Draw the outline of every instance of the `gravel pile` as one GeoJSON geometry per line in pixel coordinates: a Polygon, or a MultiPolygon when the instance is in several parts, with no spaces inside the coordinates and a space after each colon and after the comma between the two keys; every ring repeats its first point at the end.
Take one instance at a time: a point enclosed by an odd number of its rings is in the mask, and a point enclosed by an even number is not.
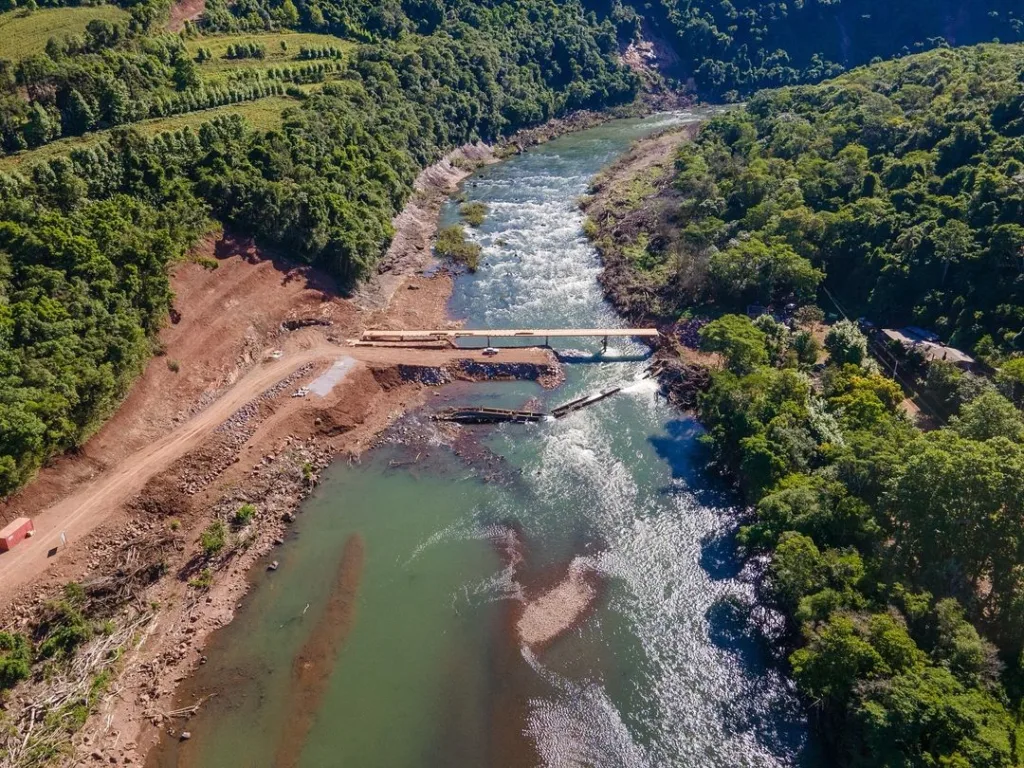
{"type": "Polygon", "coordinates": [[[439,386],[450,383],[452,379],[451,375],[447,371],[442,368],[422,366],[399,365],[398,368],[401,379],[406,382],[415,382],[429,386],[439,386]]]}

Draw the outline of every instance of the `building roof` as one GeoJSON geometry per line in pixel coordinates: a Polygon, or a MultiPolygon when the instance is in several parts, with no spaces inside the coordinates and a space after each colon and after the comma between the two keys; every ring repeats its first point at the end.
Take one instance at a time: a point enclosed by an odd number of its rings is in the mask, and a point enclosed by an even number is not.
{"type": "Polygon", "coordinates": [[[931,342],[936,343],[940,343],[940,336],[934,332],[915,326],[907,326],[902,329],[903,333],[919,341],[931,342]]]}
{"type": "Polygon", "coordinates": [[[926,340],[922,338],[922,334],[935,335],[914,326],[902,329],[883,329],[882,333],[888,338],[898,342],[908,348],[915,348],[929,361],[941,360],[960,365],[973,365],[976,361],[969,355],[957,349],[932,340],[926,340]]]}

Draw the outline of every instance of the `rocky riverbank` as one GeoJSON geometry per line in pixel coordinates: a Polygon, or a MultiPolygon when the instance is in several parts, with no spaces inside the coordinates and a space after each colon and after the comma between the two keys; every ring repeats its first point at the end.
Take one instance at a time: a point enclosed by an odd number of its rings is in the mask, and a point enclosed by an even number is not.
{"type": "Polygon", "coordinates": [[[599,280],[606,296],[619,312],[638,325],[656,325],[662,332],[653,368],[670,402],[681,409],[693,409],[698,394],[706,389],[710,381],[709,368],[718,364],[717,357],[697,350],[699,320],[679,318],[689,307],[680,306],[674,296],[675,282],[686,277],[664,269],[646,269],[649,253],[658,253],[658,261],[673,262],[663,251],[678,239],[673,230],[673,207],[677,202],[677,195],[671,185],[676,150],[680,143],[692,139],[700,127],[692,124],[670,129],[636,142],[629,152],[600,173],[591,184],[591,192],[580,203],[587,216],[586,231],[602,258],[602,270],[599,280]]]}
{"type": "Polygon", "coordinates": [[[607,297],[621,314],[636,322],[667,322],[678,316],[679,310],[671,297],[672,281],[678,277],[663,269],[648,269],[655,261],[649,254],[656,254],[658,263],[671,260],[664,250],[672,241],[673,211],[676,196],[671,186],[676,148],[697,133],[698,125],[687,125],[673,128],[635,143],[628,153],[601,172],[591,183],[591,193],[580,202],[587,217],[587,232],[601,256],[603,265],[600,281],[607,297]]]}

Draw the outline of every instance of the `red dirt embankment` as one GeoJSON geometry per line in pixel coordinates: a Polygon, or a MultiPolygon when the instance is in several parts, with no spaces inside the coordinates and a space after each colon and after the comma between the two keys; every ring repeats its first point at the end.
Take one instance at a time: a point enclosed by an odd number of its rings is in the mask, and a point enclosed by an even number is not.
{"type": "MultiPolygon", "coordinates": [[[[359,454],[398,415],[422,401],[425,387],[409,368],[443,368],[443,380],[463,377],[458,361],[492,362],[478,353],[449,349],[403,349],[347,346],[346,341],[367,325],[444,327],[451,277],[401,276],[392,301],[370,308],[340,297],[323,274],[257,253],[250,244],[229,238],[205,242],[200,254],[217,258],[218,268],[209,271],[198,263],[181,264],[173,271],[174,319],[159,337],[166,355],[154,358],[118,412],[77,454],[56,460],[21,493],[0,505],[3,519],[26,513],[37,521],[38,535],[0,558],[0,627],[24,627],[67,581],[124,584],[148,562],[165,575],[149,586],[131,583],[133,608],[158,606],[142,644],[126,656],[115,688],[77,738],[78,751],[107,760],[136,762],[175,720],[167,718],[175,687],[201,660],[202,644],[210,632],[230,621],[237,600],[247,590],[246,571],[275,544],[319,471],[338,453],[359,454]],[[197,539],[214,516],[225,520],[245,502],[257,506],[259,517],[244,531],[245,545],[203,560],[197,539]],[[352,361],[342,380],[323,396],[292,397],[295,391],[344,358],[352,361]],[[190,585],[208,567],[216,575],[209,589],[190,585]],[[61,532],[67,535],[67,547],[59,545],[61,532]]],[[[551,376],[556,367],[546,351],[521,349],[502,352],[500,363],[523,363],[551,376]]],[[[16,726],[45,680],[19,693],[10,714],[16,726]]]]}
{"type": "Polygon", "coordinates": [[[197,19],[204,13],[206,4],[205,0],[180,0],[173,4],[170,10],[168,24],[168,30],[171,32],[178,32],[182,30],[186,21],[193,21],[197,19]]]}
{"type": "Polygon", "coordinates": [[[276,335],[281,323],[290,316],[322,315],[342,328],[354,327],[359,313],[342,303],[330,300],[334,292],[329,280],[309,270],[261,259],[250,242],[228,237],[204,241],[196,255],[217,258],[218,269],[211,270],[193,262],[178,264],[171,273],[175,298],[171,322],[161,331],[160,342],[166,354],[153,359],[118,410],[80,450],[51,461],[24,491],[0,502],[0,521],[12,520],[18,512],[32,517],[176,427],[189,415],[211,402],[222,389],[232,384],[257,361],[266,341],[276,335]]]}

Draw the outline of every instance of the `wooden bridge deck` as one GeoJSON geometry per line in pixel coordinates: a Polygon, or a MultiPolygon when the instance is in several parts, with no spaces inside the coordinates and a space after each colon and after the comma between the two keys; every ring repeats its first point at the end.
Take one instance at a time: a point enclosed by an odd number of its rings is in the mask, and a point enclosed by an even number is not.
{"type": "Polygon", "coordinates": [[[365,342],[382,341],[416,341],[440,339],[475,338],[489,340],[493,338],[501,338],[544,339],[546,345],[550,338],[585,337],[600,337],[606,340],[611,337],[656,337],[660,334],[656,328],[592,328],[570,329],[435,329],[413,330],[367,330],[362,333],[361,340],[365,342]]]}

